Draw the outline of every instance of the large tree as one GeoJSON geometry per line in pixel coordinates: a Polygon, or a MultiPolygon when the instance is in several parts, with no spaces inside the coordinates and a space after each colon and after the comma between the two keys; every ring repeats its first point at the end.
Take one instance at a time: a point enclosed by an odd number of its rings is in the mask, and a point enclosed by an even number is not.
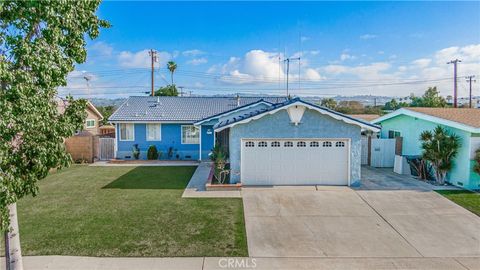
{"type": "Polygon", "coordinates": [[[446,107],[447,105],[446,99],[439,95],[439,90],[438,92],[437,87],[429,87],[425,92],[423,96],[421,97],[417,97],[413,95],[411,97],[412,102],[411,102],[410,106],[415,107],[446,107]]]}
{"type": "Polygon", "coordinates": [[[177,68],[177,64],[173,61],[169,61],[167,64],[167,68],[168,68],[171,74],[171,82],[173,86],[174,84],[173,75],[177,68]]]}
{"type": "Polygon", "coordinates": [[[82,127],[85,118],[86,101],[69,97],[64,101],[58,99],[56,89],[60,86],[65,86],[68,73],[74,70],[75,63],[83,63],[86,58],[86,37],[97,38],[100,27],[108,27],[108,23],[98,18],[95,14],[100,2],[96,0],[84,1],[0,1],[0,174],[0,202],[1,228],[6,234],[6,257],[7,269],[23,269],[22,265],[16,208],[16,202],[23,197],[29,195],[35,196],[39,191],[37,181],[45,178],[52,168],[61,168],[70,164],[71,158],[64,149],[63,140],[82,127]],[[57,110],[58,102],[65,102],[64,110],[57,110]]]}
{"type": "Polygon", "coordinates": [[[155,91],[154,95],[157,96],[178,96],[179,94],[177,89],[175,85],[166,85],[168,86],[161,87],[156,91],[155,91]]]}
{"type": "Polygon", "coordinates": [[[331,98],[323,98],[321,101],[320,105],[327,108],[334,110],[337,107],[337,103],[335,99],[331,98]]]}

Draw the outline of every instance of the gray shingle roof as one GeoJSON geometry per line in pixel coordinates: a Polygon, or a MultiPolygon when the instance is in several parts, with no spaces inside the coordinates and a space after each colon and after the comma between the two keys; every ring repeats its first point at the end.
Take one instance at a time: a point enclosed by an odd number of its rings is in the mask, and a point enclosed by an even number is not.
{"type": "MultiPolygon", "coordinates": [[[[194,122],[216,114],[231,110],[237,107],[237,101],[236,97],[167,97],[163,96],[159,97],[149,97],[135,96],[127,99],[127,101],[123,104],[110,116],[109,121],[179,121],[194,122]]],[[[256,102],[262,99],[269,102],[274,103],[284,102],[287,98],[283,97],[240,97],[240,106],[242,106],[256,102]]]]}

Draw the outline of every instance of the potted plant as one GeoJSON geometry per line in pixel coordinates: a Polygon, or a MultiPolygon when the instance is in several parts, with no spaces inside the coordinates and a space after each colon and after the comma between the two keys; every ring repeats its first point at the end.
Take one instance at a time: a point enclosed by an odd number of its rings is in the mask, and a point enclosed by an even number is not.
{"type": "Polygon", "coordinates": [[[138,146],[138,144],[134,144],[132,149],[132,153],[135,159],[138,160],[140,155],[140,150],[138,146]]]}
{"type": "Polygon", "coordinates": [[[158,150],[157,149],[155,145],[150,145],[147,152],[147,159],[150,160],[157,160],[159,156],[158,150]]]}

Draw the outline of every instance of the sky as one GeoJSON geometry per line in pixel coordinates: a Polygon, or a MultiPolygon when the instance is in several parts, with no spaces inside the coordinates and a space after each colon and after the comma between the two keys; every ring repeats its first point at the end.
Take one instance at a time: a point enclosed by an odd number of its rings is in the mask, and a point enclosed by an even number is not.
{"type": "MultiPolygon", "coordinates": [[[[453,95],[453,65],[446,62],[457,58],[463,61],[458,64],[458,86],[460,98],[468,95],[467,75],[476,75],[480,80],[480,2],[471,2],[103,2],[97,13],[99,17],[110,22],[111,28],[101,30],[99,38],[87,42],[87,62],[78,65],[69,76],[67,87],[58,90],[63,95],[70,93],[77,97],[96,98],[115,98],[146,94],[151,88],[150,49],[156,50],[158,57],[154,70],[155,89],[171,83],[171,77],[165,63],[175,61],[178,65],[173,78],[176,86],[181,86],[186,95],[268,94],[286,95],[287,59],[290,59],[288,78],[289,94],[299,96],[371,95],[405,97],[411,94],[420,95],[430,86],[437,86],[442,96],[453,95]]],[[[480,95],[480,83],[473,83],[473,95],[480,95]]]]}

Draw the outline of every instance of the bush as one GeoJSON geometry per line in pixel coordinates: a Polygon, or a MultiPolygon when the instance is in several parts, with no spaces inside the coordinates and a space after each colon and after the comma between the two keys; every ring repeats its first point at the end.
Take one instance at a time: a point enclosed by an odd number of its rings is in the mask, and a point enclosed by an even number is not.
{"type": "Polygon", "coordinates": [[[480,148],[475,151],[474,162],[475,160],[474,167],[474,171],[478,174],[480,174],[480,148]]]}
{"type": "Polygon", "coordinates": [[[138,144],[134,144],[132,149],[132,153],[135,159],[138,160],[140,155],[140,150],[138,146],[138,144]]]}
{"type": "Polygon", "coordinates": [[[150,160],[157,160],[159,158],[159,154],[157,149],[155,145],[150,145],[147,152],[147,159],[150,160]]]}

